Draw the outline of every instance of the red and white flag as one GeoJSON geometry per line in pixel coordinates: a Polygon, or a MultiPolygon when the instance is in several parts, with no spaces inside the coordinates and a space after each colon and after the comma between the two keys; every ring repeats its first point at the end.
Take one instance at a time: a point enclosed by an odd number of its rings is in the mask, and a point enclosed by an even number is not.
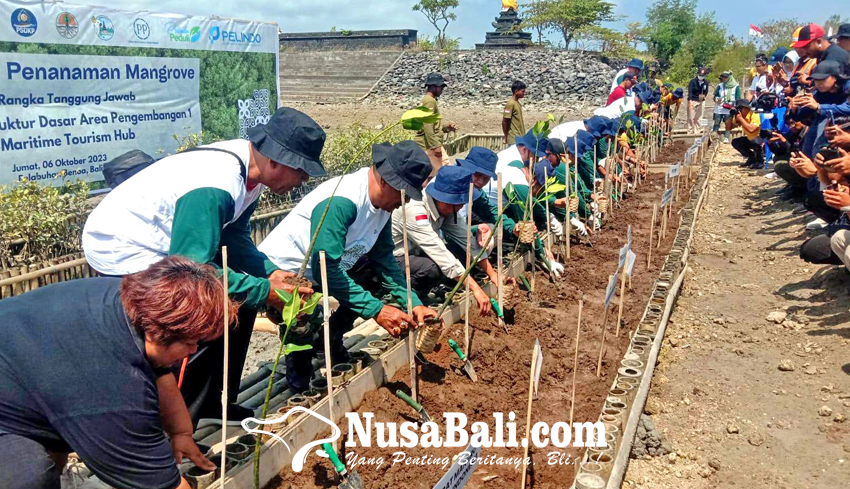
{"type": "Polygon", "coordinates": [[[752,24],[750,24],[749,35],[753,37],[763,37],[763,34],[761,30],[756,26],[752,24]]]}

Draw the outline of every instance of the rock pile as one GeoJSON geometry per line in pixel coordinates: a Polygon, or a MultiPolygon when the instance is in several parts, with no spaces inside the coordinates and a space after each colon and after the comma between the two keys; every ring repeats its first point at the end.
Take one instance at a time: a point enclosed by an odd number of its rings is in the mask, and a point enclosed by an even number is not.
{"type": "Polygon", "coordinates": [[[649,416],[643,414],[640,419],[631,453],[631,458],[638,459],[645,457],[654,457],[667,455],[672,452],[672,448],[668,442],[664,440],[661,433],[655,428],[654,424],[649,416]]]}
{"type": "Polygon", "coordinates": [[[514,80],[522,80],[528,87],[524,105],[545,107],[574,106],[602,106],[606,101],[611,82],[616,70],[591,55],[568,51],[540,50],[517,51],[461,51],[449,53],[405,53],[372,91],[367,101],[376,104],[390,103],[408,106],[419,101],[424,92],[423,85],[426,75],[431,72],[440,72],[447,78],[449,85],[441,100],[452,105],[502,104],[511,96],[510,87],[514,80]]]}

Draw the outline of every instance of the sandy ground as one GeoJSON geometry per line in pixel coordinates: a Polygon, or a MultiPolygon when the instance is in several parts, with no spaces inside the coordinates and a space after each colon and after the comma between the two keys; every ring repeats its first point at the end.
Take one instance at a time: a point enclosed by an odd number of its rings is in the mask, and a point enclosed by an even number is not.
{"type": "MultiPolygon", "coordinates": [[[[359,122],[367,126],[375,126],[397,120],[405,110],[413,107],[393,105],[369,105],[353,102],[342,104],[293,103],[292,107],[302,111],[311,116],[328,131],[332,132],[359,122]]],[[[458,134],[502,134],[501,121],[504,100],[477,107],[456,107],[448,103],[440,104],[440,109],[446,123],[455,123],[458,127],[458,134]]],[[[564,116],[565,121],[574,120],[592,115],[592,110],[582,106],[570,108],[549,109],[556,119],[564,116]]],[[[524,120],[528,130],[538,120],[545,119],[548,113],[538,108],[525,107],[524,112],[524,120]]]]}
{"type": "Polygon", "coordinates": [[[804,216],[791,214],[796,204],[780,202],[773,193],[782,184],[764,178],[764,172],[737,169],[740,157],[727,145],[720,149],[707,203],[699,219],[689,271],[677,306],[672,314],[646,410],[677,453],[654,459],[632,460],[624,487],[641,489],[750,487],[757,488],[838,488],[850,485],[850,424],[844,421],[850,414],[850,333],[847,295],[848,273],[836,266],[812,266],[799,259],[799,247],[805,238],[804,216]],[[780,371],[779,364],[789,360],[794,370],[780,371]],[[779,323],[766,320],[771,313],[779,323]]]}

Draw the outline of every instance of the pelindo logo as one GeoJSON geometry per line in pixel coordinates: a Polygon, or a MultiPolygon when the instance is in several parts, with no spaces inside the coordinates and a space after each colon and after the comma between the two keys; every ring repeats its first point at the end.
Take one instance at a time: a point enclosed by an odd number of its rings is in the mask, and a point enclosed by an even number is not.
{"type": "Polygon", "coordinates": [[[29,37],[35,34],[38,26],[36,18],[32,12],[24,8],[18,8],[12,12],[11,19],[11,25],[17,34],[23,37],[29,37]]]}
{"type": "Polygon", "coordinates": [[[261,44],[261,36],[258,34],[247,32],[241,32],[224,30],[217,26],[210,28],[209,36],[210,42],[215,42],[220,40],[225,43],[242,44],[261,44]]]}

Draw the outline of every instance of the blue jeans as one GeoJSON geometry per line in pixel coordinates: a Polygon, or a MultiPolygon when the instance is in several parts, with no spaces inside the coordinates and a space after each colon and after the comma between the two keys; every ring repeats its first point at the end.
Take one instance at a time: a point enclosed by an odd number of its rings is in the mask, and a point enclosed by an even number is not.
{"type": "Polygon", "coordinates": [[[60,474],[63,467],[59,467],[45,447],[41,444],[29,438],[13,434],[0,434],[0,479],[5,489],[60,489],[60,474]]]}

